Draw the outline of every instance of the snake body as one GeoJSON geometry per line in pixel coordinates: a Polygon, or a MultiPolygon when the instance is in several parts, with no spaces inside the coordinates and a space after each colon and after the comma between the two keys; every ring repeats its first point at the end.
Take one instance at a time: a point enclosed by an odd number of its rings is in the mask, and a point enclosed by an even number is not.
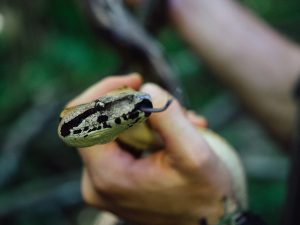
{"type": "MultiPolygon", "coordinates": [[[[118,90],[114,91],[91,102],[62,110],[61,116],[61,120],[58,127],[58,136],[67,144],[76,147],[85,147],[97,144],[105,144],[118,138],[135,149],[148,150],[157,144],[157,138],[153,131],[147,126],[145,122],[152,112],[160,112],[167,108],[171,101],[168,101],[164,108],[158,109],[154,109],[149,94],[133,90],[128,88],[118,90]]],[[[246,184],[243,167],[234,149],[220,136],[206,128],[199,128],[199,131],[215,153],[225,165],[230,173],[232,180],[233,191],[232,202],[234,202],[236,207],[246,210],[247,204],[246,184]]]]}

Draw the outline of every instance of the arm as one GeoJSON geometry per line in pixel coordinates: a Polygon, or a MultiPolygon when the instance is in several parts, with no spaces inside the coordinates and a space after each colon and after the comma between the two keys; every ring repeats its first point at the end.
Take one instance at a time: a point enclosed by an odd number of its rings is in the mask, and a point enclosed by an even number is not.
{"type": "Polygon", "coordinates": [[[219,77],[238,94],[242,103],[252,111],[259,120],[278,138],[284,141],[290,141],[296,120],[296,107],[292,97],[292,92],[295,84],[300,74],[300,48],[284,38],[272,30],[265,24],[254,16],[244,8],[230,0],[220,0],[216,1],[206,0],[170,0],[171,12],[171,18],[190,44],[201,56],[216,72],[219,77]]]}

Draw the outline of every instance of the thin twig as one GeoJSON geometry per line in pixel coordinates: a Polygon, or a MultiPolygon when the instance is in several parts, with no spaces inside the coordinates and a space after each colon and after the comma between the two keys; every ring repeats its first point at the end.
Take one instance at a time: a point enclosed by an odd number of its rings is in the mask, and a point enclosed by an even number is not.
{"type": "MultiPolygon", "coordinates": [[[[27,150],[28,145],[33,141],[33,139],[38,137],[41,132],[47,125],[50,120],[56,115],[58,115],[58,111],[62,103],[50,97],[50,99],[36,100],[31,108],[24,112],[21,116],[10,128],[7,132],[7,136],[1,150],[0,155],[0,188],[9,182],[13,177],[19,167],[22,158],[27,150]]],[[[41,93],[40,96],[45,96],[44,94],[41,93]]]]}
{"type": "Polygon", "coordinates": [[[161,45],[152,37],[147,32],[142,26],[130,13],[126,11],[121,1],[111,0],[88,0],[86,9],[99,35],[107,40],[120,51],[123,58],[131,67],[131,69],[135,70],[139,68],[138,66],[143,66],[139,70],[144,76],[148,77],[150,81],[160,84],[178,98],[182,100],[179,83],[176,78],[176,74],[164,55],[161,45]]]}
{"type": "Polygon", "coordinates": [[[60,177],[50,178],[38,181],[32,181],[25,184],[21,187],[19,187],[15,190],[0,195],[0,218],[15,214],[15,213],[27,211],[33,213],[39,210],[44,207],[51,205],[55,205],[55,207],[68,207],[82,202],[80,191],[80,171],[70,172],[70,173],[61,175],[60,177]]]}

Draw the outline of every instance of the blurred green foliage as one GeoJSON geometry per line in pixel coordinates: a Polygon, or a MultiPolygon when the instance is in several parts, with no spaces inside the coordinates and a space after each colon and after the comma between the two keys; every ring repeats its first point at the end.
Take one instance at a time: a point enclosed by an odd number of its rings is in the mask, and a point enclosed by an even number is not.
{"type": "MultiPolygon", "coordinates": [[[[118,71],[121,61],[117,53],[107,43],[100,40],[94,35],[80,5],[76,0],[56,0],[22,1],[12,0],[0,2],[0,108],[1,112],[0,123],[0,140],[4,140],[6,132],[22,113],[33,104],[34,100],[46,90],[56,98],[67,100],[107,75],[114,74],[118,71]]],[[[183,91],[187,93],[190,107],[198,109],[207,104],[217,97],[222,95],[226,90],[222,85],[211,76],[211,72],[191,50],[186,46],[181,38],[174,29],[166,26],[158,36],[170,60],[178,70],[179,78],[183,85],[183,91]]],[[[300,43],[300,4],[298,0],[241,0],[246,5],[252,9],[276,29],[295,41],[300,43]]],[[[279,214],[285,194],[285,181],[267,181],[251,178],[249,187],[250,197],[250,207],[255,211],[262,214],[272,224],[279,224],[280,214],[279,214]]],[[[33,174],[32,179],[41,175],[41,171],[48,171],[35,158],[32,154],[28,159],[34,162],[25,164],[28,172],[33,174]]],[[[45,224],[39,214],[35,220],[17,219],[14,224],[45,224]]]]}

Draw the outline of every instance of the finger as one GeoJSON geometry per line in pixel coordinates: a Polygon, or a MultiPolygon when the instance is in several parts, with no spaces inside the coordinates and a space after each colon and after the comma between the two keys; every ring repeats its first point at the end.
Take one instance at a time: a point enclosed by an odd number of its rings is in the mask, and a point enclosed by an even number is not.
{"type": "Polygon", "coordinates": [[[105,206],[105,204],[101,197],[97,192],[95,189],[90,177],[85,168],[83,171],[83,173],[81,183],[81,190],[82,196],[85,202],[90,205],[94,207],[100,208],[104,208],[105,206]]]}
{"type": "Polygon", "coordinates": [[[133,156],[122,150],[116,142],[111,142],[106,144],[96,145],[90,147],[82,148],[79,149],[79,152],[82,158],[85,165],[87,165],[91,163],[101,163],[101,165],[107,165],[112,164],[115,162],[121,161],[123,162],[121,165],[128,163],[131,163],[132,160],[134,160],[133,156]],[[118,161],[113,161],[116,160],[118,161]]]}
{"type": "MultiPolygon", "coordinates": [[[[206,142],[185,115],[183,110],[178,101],[174,100],[173,102],[167,110],[163,112],[154,114],[154,113],[150,116],[149,121],[151,125],[162,137],[165,142],[166,148],[171,159],[183,165],[191,165],[200,163],[202,156],[204,160],[204,158],[211,153],[207,152],[209,148],[206,142]]],[[[165,104],[169,94],[156,85],[154,84],[146,84],[140,89],[144,92],[148,93],[152,96],[153,100],[154,107],[160,107],[165,104]]]]}
{"type": "Polygon", "coordinates": [[[104,192],[107,191],[113,191],[110,189],[122,187],[126,186],[130,179],[130,175],[128,174],[127,169],[135,160],[132,155],[124,151],[120,148],[116,142],[112,142],[104,145],[96,145],[91,147],[79,149],[80,154],[83,160],[84,164],[87,169],[92,181],[96,188],[104,192]]]}
{"type": "Polygon", "coordinates": [[[197,115],[194,111],[189,111],[191,110],[187,111],[186,110],[186,115],[188,119],[194,126],[198,127],[203,128],[208,126],[208,123],[205,117],[197,115]]]}
{"type": "Polygon", "coordinates": [[[104,79],[95,84],[89,88],[84,92],[73,100],[68,103],[67,107],[75,106],[81,104],[89,102],[96,99],[110,91],[120,88],[125,87],[129,87],[135,89],[139,89],[140,86],[142,82],[142,76],[137,73],[133,73],[126,76],[111,76],[104,79]]]}

